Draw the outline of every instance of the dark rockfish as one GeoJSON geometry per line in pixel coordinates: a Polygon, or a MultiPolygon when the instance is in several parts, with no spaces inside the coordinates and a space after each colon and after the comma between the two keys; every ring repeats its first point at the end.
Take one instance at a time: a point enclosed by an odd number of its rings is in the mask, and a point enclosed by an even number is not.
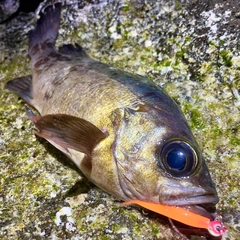
{"type": "Polygon", "coordinates": [[[7,83],[6,87],[21,97],[30,105],[37,109],[41,116],[35,116],[30,109],[27,110],[29,117],[35,125],[37,130],[35,133],[39,136],[46,139],[68,156],[85,175],[100,188],[122,200],[136,199],[168,205],[183,205],[216,204],[218,200],[217,194],[204,159],[184,116],[176,104],[167,94],[164,90],[145,77],[128,73],[92,59],[84,52],[80,46],[64,45],[56,51],[55,44],[60,24],[61,4],[58,3],[45,9],[45,13],[37,23],[36,28],[29,34],[29,54],[31,58],[32,76],[17,78],[7,83]]]}

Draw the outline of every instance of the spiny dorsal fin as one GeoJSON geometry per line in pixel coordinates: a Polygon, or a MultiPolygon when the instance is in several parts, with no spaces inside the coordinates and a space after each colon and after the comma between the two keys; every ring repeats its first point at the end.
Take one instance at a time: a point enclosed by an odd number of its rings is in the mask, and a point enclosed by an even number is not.
{"type": "Polygon", "coordinates": [[[13,92],[18,95],[28,103],[31,105],[32,99],[33,99],[32,92],[32,77],[33,76],[29,75],[27,76],[16,78],[6,83],[6,89],[7,89],[13,92]]]}
{"type": "Polygon", "coordinates": [[[88,56],[80,45],[77,44],[76,43],[74,47],[72,44],[66,44],[60,47],[59,48],[59,52],[63,54],[77,57],[88,57],[88,56]]]}
{"type": "Polygon", "coordinates": [[[107,137],[107,134],[104,133],[93,124],[81,118],[69,115],[63,114],[49,114],[51,115],[39,116],[35,116],[31,115],[29,116],[30,120],[34,123],[38,131],[35,131],[35,134],[41,137],[51,141],[60,146],[64,148],[68,148],[76,150],[84,153],[90,156],[93,150],[100,141],[107,137]]]}

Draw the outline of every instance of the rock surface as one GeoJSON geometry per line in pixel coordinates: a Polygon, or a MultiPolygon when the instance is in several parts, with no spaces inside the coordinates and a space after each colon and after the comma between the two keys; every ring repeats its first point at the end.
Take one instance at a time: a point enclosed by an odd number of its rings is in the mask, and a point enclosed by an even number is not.
{"type": "MultiPolygon", "coordinates": [[[[220,199],[217,209],[228,229],[222,239],[240,239],[240,179],[239,175],[240,157],[240,55],[239,46],[240,6],[237,1],[203,1],[199,0],[189,1],[184,0],[178,1],[169,0],[153,1],[133,0],[105,1],[101,0],[83,1],[71,0],[64,4],[61,29],[58,44],[76,42],[82,45],[92,57],[131,72],[146,75],[165,89],[179,104],[187,118],[203,152],[217,187],[220,199]]],[[[7,81],[30,73],[29,59],[27,55],[27,34],[36,21],[35,13],[20,14],[9,22],[0,25],[0,174],[0,239],[7,239],[149,239],[183,239],[172,230],[166,219],[158,215],[133,208],[121,208],[119,202],[93,185],[78,173],[65,157],[45,141],[37,138],[32,133],[33,126],[26,116],[23,102],[3,88],[7,81]]],[[[205,239],[192,236],[188,239],[205,239]]]]}
{"type": "Polygon", "coordinates": [[[0,23],[7,19],[8,18],[18,10],[20,3],[20,1],[18,0],[0,0],[0,23]]]}

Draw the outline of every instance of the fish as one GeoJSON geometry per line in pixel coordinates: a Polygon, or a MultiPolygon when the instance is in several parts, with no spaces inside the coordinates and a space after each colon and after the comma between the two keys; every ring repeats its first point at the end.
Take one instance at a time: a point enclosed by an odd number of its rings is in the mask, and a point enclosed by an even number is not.
{"type": "Polygon", "coordinates": [[[202,206],[210,212],[215,212],[215,206],[219,200],[215,186],[200,148],[183,113],[175,102],[164,90],[151,80],[144,76],[133,74],[98,61],[90,57],[79,44],[65,44],[57,49],[55,45],[60,27],[61,15],[61,3],[56,3],[45,8],[34,29],[29,32],[29,44],[28,53],[31,59],[32,75],[16,78],[6,83],[6,88],[21,97],[30,107],[26,107],[26,113],[35,126],[34,134],[45,139],[66,155],[82,172],[87,178],[104,191],[123,201],[135,200],[173,206],[191,206],[191,208],[202,206]],[[31,107],[38,111],[39,115],[34,114],[31,107]]]}

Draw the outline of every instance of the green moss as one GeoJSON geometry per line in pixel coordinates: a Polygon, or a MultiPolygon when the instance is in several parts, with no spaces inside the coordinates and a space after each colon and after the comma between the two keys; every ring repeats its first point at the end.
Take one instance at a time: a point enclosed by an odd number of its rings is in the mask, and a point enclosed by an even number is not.
{"type": "Polygon", "coordinates": [[[127,5],[124,5],[122,10],[125,12],[128,12],[130,9],[131,8],[127,5]]]}
{"type": "Polygon", "coordinates": [[[233,205],[235,205],[236,202],[235,199],[230,199],[228,202],[228,204],[233,205]]]}
{"type": "Polygon", "coordinates": [[[212,126],[211,131],[215,137],[216,138],[218,136],[222,136],[224,132],[223,131],[218,125],[217,125],[213,127],[212,126]]]}
{"type": "Polygon", "coordinates": [[[123,207],[118,209],[119,213],[120,214],[124,214],[128,212],[128,210],[125,210],[123,207]]]}
{"type": "Polygon", "coordinates": [[[87,230],[87,226],[83,225],[78,225],[77,224],[79,231],[86,232],[87,230]]]}
{"type": "Polygon", "coordinates": [[[33,205],[33,206],[37,208],[39,205],[40,207],[40,203],[36,201],[35,201],[33,205]]]}
{"type": "Polygon", "coordinates": [[[123,227],[116,223],[113,223],[111,227],[112,231],[116,232],[122,228],[123,227]]]}
{"type": "Polygon", "coordinates": [[[106,223],[99,223],[99,227],[102,229],[103,228],[105,228],[109,225],[106,223]]]}
{"type": "Polygon", "coordinates": [[[152,223],[151,222],[150,226],[153,234],[156,235],[159,233],[159,228],[156,224],[152,223]]]}
{"type": "Polygon", "coordinates": [[[225,50],[221,50],[219,53],[219,56],[221,56],[223,62],[226,67],[231,67],[233,64],[231,58],[232,60],[232,56],[231,52],[225,50]]]}
{"type": "Polygon", "coordinates": [[[141,226],[137,223],[135,224],[134,225],[134,235],[136,235],[141,232],[141,226]]]}
{"type": "Polygon", "coordinates": [[[205,128],[206,126],[206,118],[205,120],[202,114],[196,107],[197,106],[193,106],[193,104],[184,102],[183,103],[182,105],[184,113],[186,113],[190,115],[190,126],[191,128],[200,130],[205,128]]]}
{"type": "Polygon", "coordinates": [[[172,59],[165,59],[167,60],[163,60],[158,62],[154,64],[154,68],[159,67],[167,67],[172,65],[172,59]]]}
{"type": "Polygon", "coordinates": [[[128,215],[131,221],[134,222],[135,222],[137,218],[135,214],[129,213],[128,215]]]}
{"type": "Polygon", "coordinates": [[[16,77],[20,72],[20,76],[24,76],[29,74],[30,69],[30,65],[29,60],[27,56],[17,55],[13,58],[15,59],[10,60],[9,62],[7,61],[0,63],[1,74],[4,74],[6,80],[10,80],[16,77]]]}
{"type": "Polygon", "coordinates": [[[113,43],[113,45],[114,49],[118,50],[116,49],[122,49],[125,41],[121,38],[122,39],[116,39],[113,43]]]}
{"type": "Polygon", "coordinates": [[[178,1],[176,1],[175,4],[175,8],[178,12],[182,7],[182,6],[180,2],[178,1]]]}
{"type": "Polygon", "coordinates": [[[96,229],[100,229],[104,228],[109,224],[99,221],[96,221],[92,222],[91,226],[96,229]]]}
{"type": "Polygon", "coordinates": [[[79,219],[83,219],[87,216],[88,212],[87,210],[81,209],[78,213],[78,217],[79,219]]]}
{"type": "Polygon", "coordinates": [[[240,146],[240,139],[236,137],[230,137],[230,144],[232,144],[234,146],[240,146]]]}
{"type": "Polygon", "coordinates": [[[59,187],[55,184],[52,185],[53,190],[57,192],[59,189],[59,187]]]}
{"type": "Polygon", "coordinates": [[[198,72],[199,72],[198,79],[203,80],[207,80],[205,81],[209,80],[205,77],[210,75],[208,74],[211,74],[211,72],[213,69],[212,62],[203,62],[201,65],[201,66],[198,72]]]}
{"type": "Polygon", "coordinates": [[[181,48],[181,50],[177,51],[176,54],[176,58],[180,58],[184,57],[184,55],[186,52],[186,48],[181,48]]]}
{"type": "Polygon", "coordinates": [[[77,211],[76,212],[75,216],[76,214],[75,220],[76,218],[76,225],[79,230],[80,231],[85,232],[87,230],[87,226],[83,223],[83,221],[86,217],[88,215],[88,211],[83,209],[81,209],[77,211]]]}

